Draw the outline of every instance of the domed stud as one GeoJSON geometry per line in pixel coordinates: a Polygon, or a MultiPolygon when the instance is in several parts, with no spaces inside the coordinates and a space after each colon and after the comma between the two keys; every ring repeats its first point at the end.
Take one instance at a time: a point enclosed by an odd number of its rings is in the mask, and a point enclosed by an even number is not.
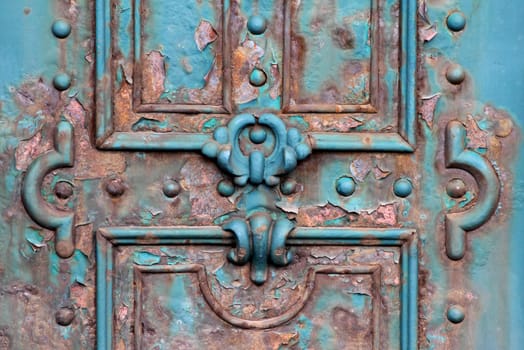
{"type": "Polygon", "coordinates": [[[256,87],[258,87],[262,86],[266,83],[267,79],[266,73],[262,70],[257,68],[255,68],[251,73],[249,78],[250,84],[256,87]]]}
{"type": "Polygon", "coordinates": [[[71,24],[64,20],[60,19],[55,21],[52,25],[51,30],[54,36],[61,39],[65,38],[69,36],[71,32],[71,24]]]}
{"type": "Polygon", "coordinates": [[[177,196],[180,192],[181,191],[181,187],[179,183],[177,181],[173,180],[166,180],[164,183],[163,188],[163,192],[166,197],[173,198],[177,196]]]}
{"type": "Polygon", "coordinates": [[[395,195],[402,198],[408,197],[412,192],[413,188],[411,181],[407,179],[398,179],[394,184],[393,190],[395,195]]]}
{"type": "Polygon", "coordinates": [[[228,197],[234,194],[235,190],[235,186],[234,185],[231,181],[227,180],[221,180],[218,184],[217,186],[217,190],[221,196],[226,197],[228,197]]]}
{"type": "Polygon", "coordinates": [[[290,195],[296,193],[298,184],[297,183],[295,180],[291,179],[287,179],[281,183],[280,188],[282,194],[286,195],[290,195]]]}
{"type": "Polygon", "coordinates": [[[249,18],[247,23],[247,27],[250,33],[254,34],[255,35],[259,35],[264,33],[267,27],[267,23],[264,17],[263,17],[259,15],[254,15],[249,18]]]}
{"type": "Polygon", "coordinates": [[[67,90],[70,87],[71,83],[71,78],[68,74],[64,73],[60,73],[54,77],[53,82],[54,87],[58,90],[61,91],[67,90]]]}
{"type": "Polygon", "coordinates": [[[71,184],[65,181],[61,181],[56,184],[54,188],[54,192],[57,198],[65,200],[73,195],[73,188],[71,184]]]}
{"type": "Polygon", "coordinates": [[[455,11],[450,14],[447,18],[446,23],[448,28],[452,31],[457,32],[462,31],[465,27],[466,23],[466,19],[463,13],[459,11],[455,11]]]}
{"type": "Polygon", "coordinates": [[[255,125],[249,132],[249,137],[252,142],[256,144],[261,144],[266,140],[267,136],[267,131],[259,125],[255,125]]]}
{"type": "Polygon", "coordinates": [[[455,179],[450,180],[447,185],[446,188],[447,195],[453,198],[460,198],[465,195],[467,191],[466,186],[463,180],[458,178],[453,178],[455,179]]]}
{"type": "Polygon", "coordinates": [[[339,195],[344,196],[350,196],[355,192],[356,188],[356,183],[353,178],[345,176],[340,178],[339,178],[336,183],[336,190],[339,195]]]}
{"type": "Polygon", "coordinates": [[[466,74],[464,69],[459,65],[457,64],[451,64],[446,71],[446,78],[448,82],[454,85],[458,85],[462,83],[465,79],[466,74]]]}
{"type": "Polygon", "coordinates": [[[123,182],[120,178],[115,178],[108,181],[105,188],[108,193],[111,197],[116,198],[122,196],[124,193],[126,188],[123,182]]]}
{"type": "Polygon", "coordinates": [[[69,326],[72,322],[75,316],[75,313],[73,309],[69,307],[62,307],[55,313],[55,317],[56,323],[62,326],[69,326]]]}
{"type": "Polygon", "coordinates": [[[447,317],[449,321],[455,324],[461,323],[465,318],[465,311],[463,307],[458,305],[453,305],[448,308],[447,313],[447,317]]]}

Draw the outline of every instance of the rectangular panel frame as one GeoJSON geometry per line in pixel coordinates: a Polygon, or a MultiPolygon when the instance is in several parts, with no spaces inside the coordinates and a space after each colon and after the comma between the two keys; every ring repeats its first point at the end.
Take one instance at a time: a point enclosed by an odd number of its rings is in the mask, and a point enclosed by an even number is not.
{"type": "MultiPolygon", "coordinates": [[[[97,269],[96,288],[97,350],[113,350],[113,278],[114,248],[122,245],[129,246],[152,245],[221,245],[232,246],[234,241],[232,233],[222,230],[219,226],[196,227],[181,226],[177,227],[108,227],[99,229],[96,238],[96,261],[97,269]]],[[[287,242],[290,246],[344,245],[359,246],[398,246],[401,250],[401,318],[400,341],[402,350],[410,350],[417,349],[418,331],[418,239],[415,229],[383,228],[317,227],[318,228],[299,227],[289,234],[287,242]]]]}

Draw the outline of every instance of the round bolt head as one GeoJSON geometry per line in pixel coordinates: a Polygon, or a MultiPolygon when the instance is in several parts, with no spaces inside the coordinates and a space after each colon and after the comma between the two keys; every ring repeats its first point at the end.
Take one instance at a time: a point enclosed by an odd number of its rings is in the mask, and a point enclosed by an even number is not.
{"type": "Polygon", "coordinates": [[[249,79],[250,82],[252,86],[258,87],[262,86],[266,83],[267,79],[266,73],[263,70],[256,68],[251,72],[249,79]]]}
{"type": "Polygon", "coordinates": [[[447,79],[449,83],[456,85],[460,84],[464,81],[466,74],[464,70],[460,65],[454,64],[450,66],[449,66],[446,72],[446,79],[447,79]]]}
{"type": "Polygon", "coordinates": [[[467,191],[466,186],[463,180],[458,178],[453,178],[455,179],[450,180],[447,185],[446,187],[446,191],[449,196],[453,198],[459,198],[463,196],[464,196],[467,191]]]}
{"type": "Polygon", "coordinates": [[[119,197],[123,195],[125,191],[125,186],[123,182],[120,178],[116,178],[109,180],[106,184],[106,190],[111,197],[119,197]]]}
{"type": "Polygon", "coordinates": [[[228,197],[234,194],[235,190],[235,186],[234,185],[231,181],[227,180],[222,180],[217,184],[217,189],[220,195],[224,197],[228,197]]]}
{"type": "Polygon", "coordinates": [[[408,197],[412,192],[413,188],[411,181],[407,179],[398,179],[394,184],[394,189],[393,187],[394,193],[395,195],[402,198],[408,197]]]}
{"type": "Polygon", "coordinates": [[[249,137],[252,142],[256,144],[261,144],[266,140],[267,136],[267,131],[263,128],[258,125],[255,125],[249,132],[249,137]]]}
{"type": "Polygon", "coordinates": [[[70,35],[71,31],[71,24],[64,20],[60,19],[55,21],[52,25],[51,29],[54,36],[61,39],[65,38],[70,35]]]}
{"type": "Polygon", "coordinates": [[[450,14],[447,18],[446,23],[447,23],[447,27],[452,31],[456,32],[460,31],[464,29],[466,24],[466,19],[463,13],[459,11],[455,11],[450,14]]]}
{"type": "Polygon", "coordinates": [[[336,183],[336,190],[339,195],[344,196],[349,196],[353,194],[355,192],[356,188],[356,183],[353,178],[345,176],[340,178],[339,178],[336,183]]]}
{"type": "Polygon", "coordinates": [[[465,311],[463,307],[458,305],[453,305],[448,308],[447,313],[447,317],[450,322],[457,324],[462,322],[465,318],[465,311]]]}
{"type": "Polygon", "coordinates": [[[70,87],[71,83],[71,78],[68,74],[64,73],[60,73],[54,77],[53,82],[54,87],[58,90],[61,91],[67,90],[70,87]]]}
{"type": "Polygon", "coordinates": [[[247,23],[247,27],[250,33],[254,34],[255,35],[259,35],[264,33],[267,27],[267,24],[265,18],[259,15],[254,15],[249,18],[247,23]]]}
{"type": "Polygon", "coordinates": [[[54,190],[56,196],[61,199],[66,199],[72,196],[73,194],[73,188],[71,184],[67,182],[63,181],[56,183],[54,190]]]}
{"type": "Polygon", "coordinates": [[[180,192],[181,191],[181,187],[179,183],[177,181],[173,180],[166,180],[163,186],[163,192],[166,197],[173,198],[177,196],[180,192]]]}
{"type": "Polygon", "coordinates": [[[296,181],[292,179],[286,179],[285,181],[281,183],[280,188],[282,194],[286,195],[290,195],[296,192],[297,191],[297,187],[298,185],[296,181]]]}
{"type": "Polygon", "coordinates": [[[55,319],[57,323],[58,324],[62,326],[69,326],[72,322],[75,316],[75,313],[73,309],[68,307],[61,307],[55,314],[55,319]]]}

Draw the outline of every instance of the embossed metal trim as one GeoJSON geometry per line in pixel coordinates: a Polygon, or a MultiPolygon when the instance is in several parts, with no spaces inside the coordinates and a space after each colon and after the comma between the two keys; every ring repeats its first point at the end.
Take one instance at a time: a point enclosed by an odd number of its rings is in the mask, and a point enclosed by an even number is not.
{"type": "Polygon", "coordinates": [[[74,241],[73,234],[75,213],[71,212],[61,211],[55,208],[43,198],[41,191],[42,182],[47,174],[56,169],[66,167],[72,167],[74,163],[74,154],[73,127],[67,120],[63,120],[58,123],[54,137],[55,150],[46,153],[38,157],[29,167],[22,186],[22,201],[29,215],[35,222],[44,227],[56,231],[55,238],[55,248],[58,255],[63,258],[67,258],[73,255],[74,251],[74,241]]]}
{"type": "Polygon", "coordinates": [[[466,128],[458,121],[454,120],[449,122],[446,129],[446,147],[445,151],[446,167],[461,169],[470,173],[478,184],[479,190],[478,199],[474,207],[469,210],[456,213],[448,213],[446,216],[446,253],[449,258],[453,260],[459,260],[464,257],[466,249],[466,232],[474,230],[486,223],[496,210],[500,196],[500,181],[495,170],[489,161],[484,157],[473,151],[466,149],[466,128]]]}
{"type": "MultiPolygon", "coordinates": [[[[100,229],[97,234],[96,252],[97,276],[97,350],[112,350],[113,314],[113,250],[116,245],[165,245],[169,244],[178,245],[199,244],[232,245],[234,241],[233,235],[217,226],[203,227],[110,227],[100,229]]],[[[401,250],[401,268],[403,281],[401,288],[401,350],[417,349],[418,289],[418,240],[415,230],[411,229],[348,228],[311,228],[299,227],[289,234],[287,241],[287,245],[345,245],[368,246],[399,246],[401,250]]]]}
{"type": "MultiPolygon", "coordinates": [[[[206,302],[215,314],[223,320],[237,327],[247,329],[265,329],[275,327],[283,324],[294,318],[305,306],[315,288],[316,274],[334,274],[338,275],[353,274],[367,274],[372,275],[374,291],[380,288],[380,266],[361,266],[357,267],[341,266],[313,266],[309,268],[305,283],[306,287],[303,295],[298,302],[289,309],[284,311],[281,315],[265,319],[257,320],[248,320],[237,317],[228,312],[221,306],[212,293],[207,279],[205,266],[200,264],[186,264],[188,265],[141,266],[135,266],[135,300],[136,308],[135,329],[138,331],[135,333],[137,348],[139,348],[140,328],[140,314],[139,310],[141,302],[141,274],[148,273],[160,274],[161,273],[193,273],[197,274],[199,287],[206,302]]],[[[380,302],[377,296],[373,295],[373,307],[374,328],[379,331],[380,308],[379,306],[380,302]]],[[[378,349],[379,344],[378,340],[379,332],[374,332],[374,344],[373,349],[378,349]]]]}
{"type": "MultiPolygon", "coordinates": [[[[113,116],[112,85],[113,74],[111,66],[113,47],[113,42],[111,34],[111,23],[113,12],[110,0],[96,0],[95,12],[96,54],[96,128],[95,136],[97,147],[101,149],[132,150],[199,150],[210,137],[206,134],[171,133],[167,134],[158,134],[143,132],[139,133],[131,132],[115,132],[113,126],[113,116]]],[[[134,107],[138,112],[215,113],[227,113],[230,109],[230,86],[231,82],[230,75],[230,53],[228,35],[225,34],[222,42],[223,58],[223,106],[199,105],[173,105],[151,104],[141,105],[137,103],[137,93],[140,89],[137,83],[141,79],[136,79],[134,86],[134,107]]],[[[133,12],[134,20],[134,31],[135,69],[141,57],[141,0],[135,0],[133,12]]],[[[223,13],[223,29],[224,33],[228,31],[228,17],[223,13]]],[[[133,74],[137,74],[136,68],[133,74]]]]}

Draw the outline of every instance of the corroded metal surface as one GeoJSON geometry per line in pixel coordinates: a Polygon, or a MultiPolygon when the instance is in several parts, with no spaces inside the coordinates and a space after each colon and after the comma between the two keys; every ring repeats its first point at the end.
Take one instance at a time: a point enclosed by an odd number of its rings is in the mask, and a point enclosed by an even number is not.
{"type": "Polygon", "coordinates": [[[515,32],[522,8],[517,2],[404,0],[341,1],[323,0],[230,0],[182,1],[160,0],[57,1],[9,2],[0,5],[0,42],[5,48],[0,55],[0,349],[17,349],[327,349],[521,349],[524,310],[519,295],[524,264],[519,257],[522,240],[522,158],[521,123],[524,105],[516,93],[524,70],[511,57],[522,57],[522,48],[506,43],[494,28],[515,32]],[[519,10],[503,16],[504,7],[512,5],[519,10]],[[490,33],[483,30],[491,17],[490,33]]]}

